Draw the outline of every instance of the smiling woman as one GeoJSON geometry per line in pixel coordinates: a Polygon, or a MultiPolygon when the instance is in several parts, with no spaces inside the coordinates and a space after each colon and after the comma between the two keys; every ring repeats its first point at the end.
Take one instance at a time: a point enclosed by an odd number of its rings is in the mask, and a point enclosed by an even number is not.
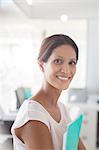
{"type": "MultiPolygon", "coordinates": [[[[62,90],[67,89],[76,72],[76,66],[78,58],[78,48],[76,44],[69,36],[61,34],[57,34],[51,36],[44,39],[41,45],[40,51],[38,57],[38,64],[40,68],[44,78],[43,79],[42,85],[40,89],[38,89],[38,92],[29,99],[26,101],[24,101],[18,112],[17,117],[11,129],[14,140],[14,150],[20,150],[18,149],[25,150],[39,150],[44,149],[49,150],[61,150],[63,146],[63,136],[66,131],[68,123],[72,122],[71,121],[67,108],[65,105],[58,101],[62,90]]],[[[85,150],[85,148],[81,141],[79,143],[79,150],[85,150]]]]}

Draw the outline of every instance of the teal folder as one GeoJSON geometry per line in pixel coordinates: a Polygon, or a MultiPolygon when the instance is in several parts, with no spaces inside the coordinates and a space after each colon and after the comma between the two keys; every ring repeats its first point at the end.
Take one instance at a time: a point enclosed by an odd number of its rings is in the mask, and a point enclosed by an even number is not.
{"type": "Polygon", "coordinates": [[[67,126],[67,130],[65,134],[64,133],[63,142],[63,150],[78,150],[78,146],[80,133],[82,123],[83,117],[82,113],[78,118],[77,118],[71,123],[67,126]]]}

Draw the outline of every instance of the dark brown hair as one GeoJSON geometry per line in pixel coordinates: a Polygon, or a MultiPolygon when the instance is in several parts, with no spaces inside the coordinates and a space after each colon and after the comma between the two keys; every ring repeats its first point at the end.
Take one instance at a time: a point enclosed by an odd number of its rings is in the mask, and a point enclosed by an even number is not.
{"type": "Polygon", "coordinates": [[[63,34],[56,34],[45,38],[42,43],[40,49],[40,50],[38,57],[39,62],[40,61],[47,62],[48,60],[48,59],[52,53],[54,49],[62,45],[69,45],[73,47],[75,51],[76,55],[76,60],[78,60],[78,47],[74,41],[68,36],[63,34]]]}

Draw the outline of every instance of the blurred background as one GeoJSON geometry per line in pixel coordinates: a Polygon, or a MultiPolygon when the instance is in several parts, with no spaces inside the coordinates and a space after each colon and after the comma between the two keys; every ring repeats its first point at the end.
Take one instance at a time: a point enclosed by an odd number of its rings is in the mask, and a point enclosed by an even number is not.
{"type": "Polygon", "coordinates": [[[5,150],[12,150],[12,137],[10,131],[11,126],[16,117],[17,111],[24,100],[28,99],[31,95],[35,93],[40,86],[42,81],[42,75],[38,67],[37,62],[37,57],[42,39],[47,36],[58,33],[68,34],[77,44],[79,48],[79,60],[77,66],[77,71],[75,76],[68,90],[63,92],[60,98],[60,101],[67,105],[68,104],[70,108],[76,108],[71,110],[71,114],[77,111],[76,107],[79,107],[80,111],[84,113],[84,118],[81,136],[88,150],[97,150],[99,146],[99,86],[99,41],[99,0],[0,0],[0,149],[5,150]]]}

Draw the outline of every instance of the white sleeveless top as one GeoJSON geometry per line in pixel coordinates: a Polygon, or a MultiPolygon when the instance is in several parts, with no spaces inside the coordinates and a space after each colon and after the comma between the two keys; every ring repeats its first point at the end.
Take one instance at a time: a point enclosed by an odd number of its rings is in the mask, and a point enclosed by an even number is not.
{"type": "Polygon", "coordinates": [[[70,118],[65,106],[63,103],[59,102],[58,103],[60,109],[61,115],[61,119],[59,123],[54,120],[51,116],[41,104],[35,101],[28,99],[30,100],[25,100],[21,106],[19,110],[15,121],[11,129],[11,132],[13,136],[13,140],[14,150],[26,150],[25,144],[15,135],[14,129],[17,128],[21,127],[22,126],[27,122],[30,120],[37,120],[43,122],[48,128],[51,134],[54,148],[54,150],[60,150],[62,149],[63,139],[63,135],[66,130],[67,125],[70,121],[70,118]]]}

